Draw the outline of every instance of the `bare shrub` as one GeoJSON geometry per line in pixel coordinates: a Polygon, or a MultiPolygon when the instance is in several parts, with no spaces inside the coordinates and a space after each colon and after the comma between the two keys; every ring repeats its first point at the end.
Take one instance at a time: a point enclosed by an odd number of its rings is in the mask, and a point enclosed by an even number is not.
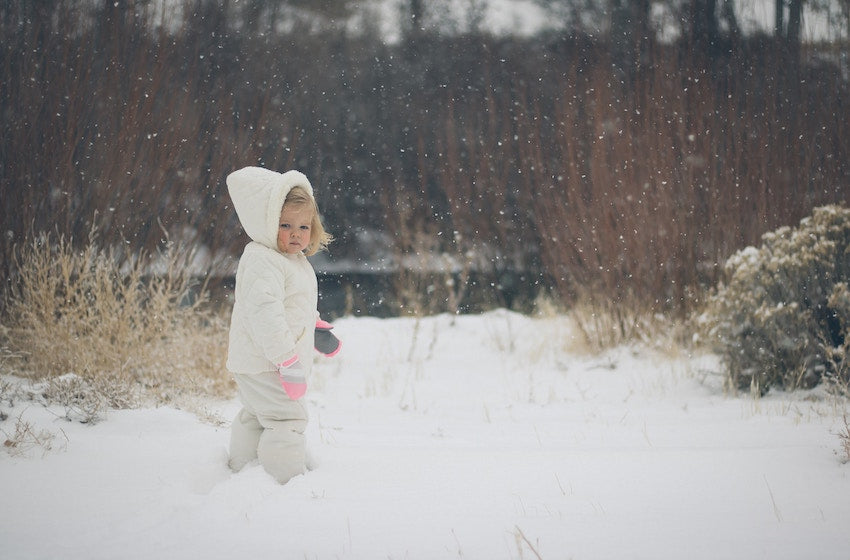
{"type": "Polygon", "coordinates": [[[107,397],[92,386],[88,381],[72,373],[70,373],[53,379],[49,379],[43,391],[44,398],[51,403],[57,403],[65,408],[65,420],[76,420],[82,423],[89,423],[93,424],[101,420],[107,406],[107,397]]]}
{"type": "MultiPolygon", "coordinates": [[[[175,1],[172,9],[185,17],[170,22],[152,2],[132,2],[118,10],[111,2],[52,1],[2,3],[0,66],[6,70],[0,91],[4,135],[0,140],[0,277],[5,283],[13,273],[10,246],[49,228],[76,238],[86,235],[88,217],[98,212],[100,230],[112,245],[126,239],[150,252],[162,242],[156,219],[182,240],[206,245],[208,267],[231,265],[244,243],[222,181],[229,170],[250,164],[303,170],[317,186],[317,198],[338,238],[335,250],[345,261],[360,229],[378,229],[395,235],[408,220],[411,233],[436,234],[435,250],[454,256],[495,255],[489,270],[471,267],[469,290],[457,282],[442,296],[431,297],[426,289],[445,285],[408,277],[397,284],[407,309],[449,309],[475,294],[474,275],[507,272],[521,277],[522,290],[552,285],[567,306],[591,295],[624,305],[637,301],[654,311],[679,312],[718,278],[724,259],[771,229],[796,222],[814,207],[846,200],[850,140],[846,80],[817,44],[796,64],[789,64],[787,52],[757,38],[710,57],[691,57],[686,44],[647,43],[646,59],[626,75],[605,40],[582,36],[513,38],[424,34],[415,43],[383,44],[375,34],[307,32],[283,12],[270,33],[244,33],[243,2],[175,1]],[[303,59],[330,71],[303,73],[303,59]]],[[[410,233],[398,236],[397,252],[411,255],[410,233]]],[[[511,305],[495,296],[488,305],[511,305]]]]}
{"type": "Polygon", "coordinates": [[[11,456],[22,456],[27,454],[34,449],[40,448],[43,454],[55,449],[63,449],[67,441],[67,436],[62,432],[65,441],[59,443],[58,448],[56,441],[56,434],[44,429],[38,429],[34,427],[20,415],[16,420],[13,432],[9,433],[4,430],[0,430],[5,436],[3,443],[4,448],[11,456]]]}
{"type": "MultiPolygon", "coordinates": [[[[652,64],[626,81],[613,74],[602,50],[590,49],[586,60],[575,60],[550,73],[529,56],[523,69],[515,69],[519,83],[527,70],[535,85],[504,87],[499,69],[489,68],[483,86],[466,90],[450,79],[444,98],[434,110],[434,140],[421,139],[422,161],[437,163],[417,170],[425,185],[436,185],[444,192],[448,211],[440,213],[439,198],[422,196],[421,212],[439,219],[471,241],[472,248],[497,247],[510,266],[520,269],[528,281],[550,285],[566,306],[579,305],[609,309],[620,324],[619,314],[653,317],[657,312],[684,316],[719,278],[724,260],[739,247],[756,242],[765,231],[800,219],[815,206],[843,199],[841,180],[823,181],[846,174],[846,164],[830,156],[819,162],[817,152],[800,146],[799,138],[814,138],[840,153],[847,148],[843,128],[826,110],[835,97],[804,96],[809,113],[788,109],[781,87],[784,81],[761,80],[752,70],[753,64],[767,64],[778,77],[784,70],[781,58],[742,52],[729,61],[728,73],[697,65],[683,68],[673,52],[658,47],[652,64]]],[[[619,336],[633,329],[615,328],[619,336]]]]}
{"type": "Polygon", "coordinates": [[[208,308],[204,289],[194,285],[183,260],[190,256],[173,249],[157,255],[157,261],[140,257],[120,260],[114,251],[99,249],[94,234],[81,249],[61,236],[41,235],[16,253],[17,276],[5,295],[6,309],[2,347],[9,349],[3,365],[5,372],[32,379],[50,379],[44,394],[48,401],[66,407],[69,415],[86,422],[98,419],[104,408],[131,408],[145,402],[178,402],[181,395],[198,393],[219,396],[231,393],[230,377],[223,368],[226,337],[223,319],[208,308]]]}
{"type": "Polygon", "coordinates": [[[8,414],[4,411],[2,407],[7,406],[14,408],[15,404],[19,397],[19,384],[7,379],[0,379],[0,422],[4,421],[8,418],[8,414]]]}

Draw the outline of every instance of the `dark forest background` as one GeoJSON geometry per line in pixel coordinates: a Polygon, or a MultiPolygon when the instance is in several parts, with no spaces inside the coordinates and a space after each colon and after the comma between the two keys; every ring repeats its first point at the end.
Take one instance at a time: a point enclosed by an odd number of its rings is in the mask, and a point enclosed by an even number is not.
{"type": "MultiPolygon", "coordinates": [[[[507,305],[522,308],[543,292],[567,307],[580,300],[602,301],[653,312],[684,312],[698,304],[703,291],[717,281],[726,257],[778,226],[795,224],[818,205],[847,202],[850,191],[850,111],[847,26],[843,38],[814,43],[801,41],[803,1],[777,1],[773,31],[743,34],[731,2],[708,0],[666,2],[677,23],[676,40],[660,41],[650,15],[657,2],[599,2],[595,13],[583,2],[541,0],[565,25],[529,37],[495,36],[479,26],[486,1],[470,2],[465,21],[449,24],[435,2],[397,1],[399,39],[386,42],[370,12],[354,1],[182,0],[167,14],[144,0],[34,0],[0,3],[0,260],[0,280],[14,282],[14,248],[46,231],[86,244],[94,226],[98,243],[117,249],[118,259],[153,253],[170,243],[202,249],[199,274],[218,281],[229,273],[246,240],[228,200],[224,179],[229,172],[246,165],[302,170],[313,182],[326,225],[338,239],[317,269],[362,298],[381,301],[387,313],[404,308],[425,313],[507,305]],[[603,32],[589,32],[581,21],[604,21],[603,32]]],[[[348,301],[348,313],[373,309],[348,301]]]]}

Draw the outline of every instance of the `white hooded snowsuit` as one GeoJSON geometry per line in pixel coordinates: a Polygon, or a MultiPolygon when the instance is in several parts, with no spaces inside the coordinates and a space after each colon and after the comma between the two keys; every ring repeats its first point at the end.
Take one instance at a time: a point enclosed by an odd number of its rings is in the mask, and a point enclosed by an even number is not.
{"type": "Polygon", "coordinates": [[[312,187],[306,177],[298,171],[289,171],[283,174],[257,167],[245,167],[227,176],[228,189],[240,222],[252,241],[245,247],[237,269],[233,309],[230,328],[227,367],[236,380],[243,408],[233,420],[230,449],[230,467],[237,471],[256,458],[267,471],[282,483],[305,471],[305,430],[308,417],[304,406],[300,401],[290,399],[281,386],[276,367],[297,355],[308,379],[312,363],[315,324],[318,317],[316,274],[304,254],[287,254],[278,250],[277,243],[280,213],[287,194],[295,186],[303,187],[312,197],[312,187]]]}

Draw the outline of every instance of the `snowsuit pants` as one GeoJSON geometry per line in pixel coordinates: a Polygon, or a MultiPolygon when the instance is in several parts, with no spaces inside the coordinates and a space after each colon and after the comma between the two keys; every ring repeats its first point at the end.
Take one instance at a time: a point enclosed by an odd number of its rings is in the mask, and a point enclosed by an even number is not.
{"type": "Polygon", "coordinates": [[[306,410],[302,403],[289,398],[281,386],[277,372],[266,372],[258,374],[234,374],[243,408],[232,422],[229,465],[232,470],[238,471],[257,458],[265,470],[282,484],[293,477],[304,473],[306,469],[305,431],[308,419],[306,410]]]}

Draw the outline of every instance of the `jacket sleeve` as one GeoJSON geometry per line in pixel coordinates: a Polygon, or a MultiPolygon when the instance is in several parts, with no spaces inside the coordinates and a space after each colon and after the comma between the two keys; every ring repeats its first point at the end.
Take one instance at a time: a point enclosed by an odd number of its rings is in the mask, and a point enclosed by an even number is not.
{"type": "Polygon", "coordinates": [[[245,300],[246,326],[250,337],[266,358],[273,364],[282,363],[296,355],[296,333],[293,333],[287,321],[284,304],[285,288],[281,279],[269,271],[269,267],[260,262],[251,262],[245,276],[251,280],[242,294],[245,300]]]}

